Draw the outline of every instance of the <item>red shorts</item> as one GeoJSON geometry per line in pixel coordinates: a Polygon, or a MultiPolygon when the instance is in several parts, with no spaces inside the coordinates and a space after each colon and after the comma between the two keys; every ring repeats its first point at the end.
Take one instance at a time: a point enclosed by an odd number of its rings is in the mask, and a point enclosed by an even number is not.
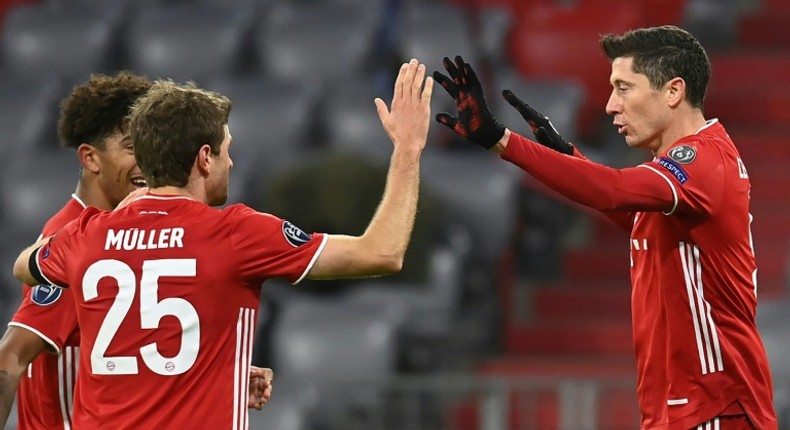
{"type": "Polygon", "coordinates": [[[746,415],[729,415],[727,416],[718,417],[705,423],[698,425],[690,430],[757,430],[752,424],[746,415]]]}

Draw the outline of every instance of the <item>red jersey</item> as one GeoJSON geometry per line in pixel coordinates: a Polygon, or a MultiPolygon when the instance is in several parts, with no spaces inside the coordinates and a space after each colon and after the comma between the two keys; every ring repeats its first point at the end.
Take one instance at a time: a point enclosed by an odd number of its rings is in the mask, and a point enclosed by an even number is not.
{"type": "Polygon", "coordinates": [[[41,275],[55,285],[73,287],[81,333],[80,371],[75,394],[74,425],[81,429],[186,429],[191,428],[248,429],[247,405],[249,372],[261,285],[269,277],[283,277],[295,284],[305,277],[323,248],[326,237],[321,234],[308,235],[286,221],[239,204],[220,210],[184,197],[146,195],[118,211],[104,212],[90,208],[56,235],[37,255],[41,275]]]}
{"type": "Polygon", "coordinates": [[[556,153],[517,135],[510,140],[503,157],[514,162],[566,196],[605,212],[621,225],[630,223],[633,334],[637,361],[637,386],[643,429],[688,429],[722,415],[746,414],[757,429],[777,429],[772,397],[772,383],[766,353],[756,326],[756,266],[750,231],[749,197],[750,185],[748,174],[736,148],[721,124],[713,120],[695,134],[681,139],[653,160],[634,168],[613,169],[585,160],[556,153]],[[674,203],[669,213],[660,212],[670,198],[674,203]]]}
{"type": "MultiPolygon", "coordinates": [[[[32,361],[19,383],[17,397],[18,430],[71,430],[71,419],[72,403],[79,351],[79,333],[73,299],[71,291],[44,284],[34,287],[24,286],[24,294],[21,304],[8,325],[26,329],[41,337],[56,354],[42,353],[32,361]]],[[[53,235],[70,221],[77,218],[86,205],[74,194],[71,200],[46,223],[42,231],[42,237],[53,235]]]]}

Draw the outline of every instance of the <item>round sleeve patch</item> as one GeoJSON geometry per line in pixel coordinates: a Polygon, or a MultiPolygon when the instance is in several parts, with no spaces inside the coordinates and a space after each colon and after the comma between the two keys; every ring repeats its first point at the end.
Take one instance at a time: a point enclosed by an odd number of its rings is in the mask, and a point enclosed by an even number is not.
{"type": "Polygon", "coordinates": [[[679,163],[684,164],[689,164],[695,160],[696,156],[696,150],[692,146],[686,145],[683,145],[672,148],[668,153],[668,157],[679,163]]]}
{"type": "Polygon", "coordinates": [[[60,288],[45,284],[41,284],[32,288],[31,295],[31,300],[35,303],[41,306],[47,306],[52,304],[55,302],[61,297],[63,290],[60,288]]]}
{"type": "Polygon", "coordinates": [[[312,237],[288,221],[284,221],[282,226],[282,230],[285,238],[293,247],[298,247],[310,241],[312,237]]]}

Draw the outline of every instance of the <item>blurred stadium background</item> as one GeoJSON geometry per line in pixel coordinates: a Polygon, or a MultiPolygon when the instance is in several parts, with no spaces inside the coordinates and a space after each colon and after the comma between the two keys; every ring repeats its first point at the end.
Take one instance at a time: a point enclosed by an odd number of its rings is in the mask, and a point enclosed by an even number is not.
{"type": "MultiPolygon", "coordinates": [[[[378,202],[390,146],[375,113],[372,97],[388,97],[399,62],[415,56],[436,71],[443,56],[461,54],[479,70],[495,113],[509,127],[528,134],[522,119],[497,96],[508,87],[551,118],[559,130],[593,159],[615,166],[637,165],[647,155],[628,151],[605,115],[609,67],[597,44],[598,35],[647,25],[678,24],[694,33],[706,47],[714,63],[705,116],[721,118],[740,150],[752,180],[753,231],[759,269],[759,321],[774,372],[775,398],[782,428],[790,429],[790,316],[787,298],[790,232],[790,141],[790,34],[784,26],[790,19],[790,2],[783,0],[301,0],[0,0],[0,162],[0,265],[0,321],[7,322],[22,294],[10,271],[14,255],[37,236],[43,222],[66,202],[79,176],[74,152],[58,149],[55,128],[59,101],[91,73],[128,69],[148,76],[188,80],[230,96],[234,105],[230,125],[234,139],[231,199],[287,218],[306,230],[360,234],[378,202]]],[[[274,281],[265,285],[254,363],[276,369],[276,387],[272,401],[260,412],[251,412],[251,427],[279,430],[346,429],[520,429],[607,430],[639,428],[630,327],[626,236],[589,212],[558,198],[511,166],[458,141],[434,124],[423,168],[425,193],[405,273],[388,279],[324,284],[306,282],[296,289],[274,281]]],[[[436,111],[450,109],[451,99],[438,89],[432,102],[436,111]]]]}

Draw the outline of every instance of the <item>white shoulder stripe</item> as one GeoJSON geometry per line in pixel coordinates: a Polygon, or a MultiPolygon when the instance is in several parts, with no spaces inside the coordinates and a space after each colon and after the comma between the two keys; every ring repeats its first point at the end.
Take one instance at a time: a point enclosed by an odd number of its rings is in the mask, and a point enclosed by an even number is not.
{"type": "Polygon", "coordinates": [[[25,324],[13,321],[8,323],[8,326],[14,326],[18,327],[23,328],[32,332],[38,336],[48,344],[55,350],[56,354],[60,354],[61,351],[58,345],[51,339],[38,330],[25,324]]]}
{"type": "Polygon", "coordinates": [[[670,188],[672,192],[674,201],[672,209],[668,212],[664,212],[664,215],[672,215],[677,208],[678,204],[678,194],[674,184],[670,181],[668,177],[656,169],[647,165],[643,164],[636,167],[641,167],[646,168],[656,173],[666,181],[670,188]]]}
{"type": "Polygon", "coordinates": [[[308,274],[317,260],[324,248],[328,239],[329,234],[323,234],[322,241],[302,275],[291,285],[296,285],[300,283],[308,274]]]}

